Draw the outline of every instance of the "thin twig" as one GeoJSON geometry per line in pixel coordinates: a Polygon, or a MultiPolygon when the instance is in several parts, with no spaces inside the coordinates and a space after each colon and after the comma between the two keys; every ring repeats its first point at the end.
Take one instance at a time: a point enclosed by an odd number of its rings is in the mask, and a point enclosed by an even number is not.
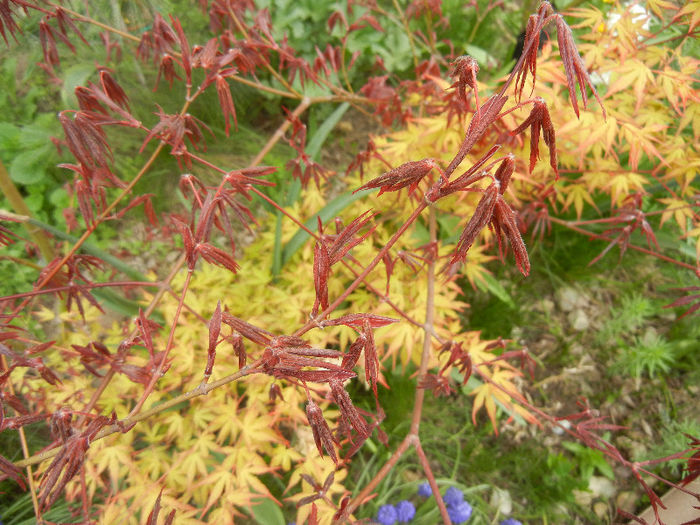
{"type": "MultiPolygon", "coordinates": [[[[154,407],[134,415],[122,419],[112,425],[105,427],[97,433],[92,442],[103,438],[118,432],[122,432],[137,423],[171,408],[183,402],[201,396],[206,395],[217,388],[238,380],[246,376],[256,373],[260,373],[259,367],[261,360],[242,368],[237,372],[216,381],[206,384],[202,384],[190,391],[170,399],[154,407]]],[[[58,446],[15,463],[15,465],[21,468],[40,463],[57,455],[64,447],[58,446]]]]}
{"type": "MultiPolygon", "coordinates": [[[[31,498],[34,511],[37,522],[40,525],[44,523],[40,510],[37,495],[37,491],[34,480],[31,465],[26,465],[27,474],[27,478],[30,490],[31,498]]],[[[30,453],[28,447],[24,428],[20,426],[18,430],[22,452],[23,456],[25,460],[30,457],[30,453]]],[[[0,354],[0,364],[3,371],[8,370],[8,366],[5,355],[0,354]]],[[[13,384],[8,377],[7,386],[10,396],[15,396],[15,392],[13,384]]]]}

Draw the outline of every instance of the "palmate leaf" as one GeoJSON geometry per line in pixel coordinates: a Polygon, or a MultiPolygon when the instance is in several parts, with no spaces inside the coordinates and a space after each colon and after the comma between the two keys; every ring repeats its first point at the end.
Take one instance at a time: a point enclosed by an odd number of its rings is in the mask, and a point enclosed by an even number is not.
{"type": "MultiPolygon", "coordinates": [[[[209,496],[204,507],[205,511],[211,507],[225,494],[231,494],[240,490],[236,485],[236,478],[234,474],[231,470],[221,468],[201,479],[202,483],[209,487],[209,496]]],[[[247,502],[243,502],[245,505],[247,502]]]]}
{"type": "Polygon", "coordinates": [[[484,253],[487,248],[487,244],[476,244],[470,249],[469,254],[460,272],[469,280],[472,288],[485,290],[489,290],[493,292],[489,277],[490,273],[485,267],[486,263],[497,258],[495,255],[488,255],[484,253]]]}
{"type": "Polygon", "coordinates": [[[665,204],[666,208],[663,212],[661,218],[661,226],[672,217],[683,233],[687,232],[688,221],[692,221],[694,216],[694,209],[691,204],[681,199],[673,198],[663,198],[658,201],[665,204]]]}
{"type": "Polygon", "coordinates": [[[282,442],[282,438],[272,429],[272,421],[270,416],[261,416],[259,413],[249,410],[244,413],[241,424],[239,439],[249,446],[254,447],[258,443],[277,443],[282,442]]]}
{"type": "Polygon", "coordinates": [[[580,184],[572,184],[564,187],[558,194],[558,198],[564,200],[564,210],[566,210],[573,204],[578,219],[580,220],[585,202],[597,210],[597,207],[591,195],[591,191],[584,185],[580,184]]]}
{"type": "Polygon", "coordinates": [[[606,189],[608,189],[610,193],[612,202],[619,205],[624,201],[626,197],[635,192],[644,192],[644,185],[648,183],[647,179],[642,174],[627,171],[629,172],[618,173],[614,174],[610,179],[606,189]]]}
{"type": "MultiPolygon", "coordinates": [[[[511,379],[521,374],[517,371],[498,367],[491,376],[489,381],[478,386],[469,393],[474,396],[472,412],[472,421],[476,425],[476,416],[481,409],[485,408],[495,434],[498,434],[497,417],[497,410],[499,406],[509,413],[518,415],[530,423],[538,424],[537,420],[532,413],[517,403],[517,399],[523,399],[517,388],[511,379]]],[[[481,373],[484,370],[482,366],[481,373]]]]}
{"type": "Polygon", "coordinates": [[[642,127],[633,123],[626,122],[620,125],[620,137],[626,141],[629,147],[629,157],[628,162],[631,169],[636,170],[638,166],[643,152],[650,159],[657,159],[666,166],[668,165],[662,154],[658,150],[657,145],[659,141],[658,135],[666,129],[666,126],[662,124],[647,124],[642,127]]]}
{"type": "Polygon", "coordinates": [[[655,77],[650,68],[643,62],[637,59],[629,59],[617,69],[613,75],[613,78],[606,92],[606,97],[610,97],[613,94],[622,91],[626,91],[632,86],[637,101],[635,109],[639,109],[646,97],[647,83],[654,83],[655,77]]]}
{"type": "Polygon", "coordinates": [[[497,427],[496,410],[496,406],[494,398],[495,388],[492,384],[485,383],[475,389],[472,393],[475,397],[473,402],[472,417],[473,424],[476,425],[476,414],[483,408],[485,408],[495,433],[498,433],[497,427]]]}
{"type": "Polygon", "coordinates": [[[275,502],[280,505],[282,504],[275,498],[261,479],[262,475],[272,473],[274,469],[265,465],[261,457],[260,460],[262,464],[253,466],[249,464],[246,458],[243,458],[243,461],[238,464],[236,471],[236,487],[248,487],[251,491],[254,497],[261,494],[268,499],[275,502]]]}
{"type": "Polygon", "coordinates": [[[290,471],[293,463],[297,463],[305,458],[292,447],[281,447],[275,447],[270,457],[270,466],[280,468],[286,472],[290,471]]]}
{"type": "MultiPolygon", "coordinates": [[[[700,23],[700,1],[696,0],[692,0],[681,9],[677,15],[677,17],[685,17],[689,15],[690,19],[688,20],[689,28],[689,32],[694,30],[700,23]]],[[[661,0],[656,0],[657,3],[661,0]]]]}
{"type": "Polygon", "coordinates": [[[118,445],[114,444],[108,447],[102,447],[99,454],[95,454],[96,459],[95,466],[97,475],[101,475],[106,471],[113,486],[118,486],[119,479],[128,469],[133,468],[133,462],[131,458],[131,447],[127,444],[123,443],[118,445]]]}
{"type": "MultiPolygon", "coordinates": [[[[288,500],[295,504],[318,493],[316,488],[307,481],[309,478],[321,487],[333,472],[332,483],[324,491],[327,497],[318,499],[314,502],[318,507],[318,515],[329,517],[336,513],[337,508],[331,505],[328,501],[339,501],[339,495],[347,493],[343,482],[347,476],[347,469],[337,469],[335,464],[329,457],[321,458],[316,455],[308,455],[304,463],[300,464],[293,472],[286,491],[293,494],[288,500]]],[[[312,505],[302,505],[297,508],[296,523],[307,523],[312,505]]],[[[324,519],[323,523],[330,522],[324,519]]],[[[313,442],[309,446],[314,447],[313,442]]],[[[351,515],[350,521],[354,520],[351,515]]]]}
{"type": "Polygon", "coordinates": [[[607,120],[602,122],[590,113],[586,112],[582,114],[579,120],[568,118],[569,112],[565,120],[560,117],[554,121],[557,134],[561,139],[575,142],[581,163],[590,153],[590,148],[594,145],[604,148],[605,152],[609,154],[616,143],[619,125],[613,108],[612,114],[608,116],[607,120]]]}

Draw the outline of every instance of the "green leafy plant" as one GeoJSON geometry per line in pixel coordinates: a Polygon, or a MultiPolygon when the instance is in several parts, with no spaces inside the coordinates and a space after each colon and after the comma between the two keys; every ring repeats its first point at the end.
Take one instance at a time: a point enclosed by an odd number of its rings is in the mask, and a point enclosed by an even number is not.
{"type": "MultiPolygon", "coordinates": [[[[679,450],[678,445],[682,448],[682,444],[687,435],[697,435],[700,431],[700,422],[692,417],[674,421],[666,417],[667,423],[662,429],[661,434],[661,439],[647,450],[644,454],[638,455],[637,459],[641,461],[650,460],[654,458],[669,456],[675,454],[679,450]]],[[[679,457],[659,466],[659,470],[668,470],[673,477],[681,478],[687,462],[685,457],[679,457]]]]}
{"type": "Polygon", "coordinates": [[[626,373],[639,379],[644,375],[653,378],[660,373],[666,373],[670,370],[675,359],[674,346],[662,336],[658,334],[653,329],[645,332],[643,336],[635,338],[634,343],[629,346],[622,347],[616,365],[626,373]]]}
{"type": "Polygon", "coordinates": [[[588,481],[596,472],[601,474],[610,479],[614,479],[614,474],[610,465],[606,460],[604,454],[598,450],[593,450],[578,443],[574,442],[563,442],[562,446],[567,450],[573,454],[576,460],[576,465],[583,480],[588,481]]]}
{"type": "Polygon", "coordinates": [[[613,341],[621,341],[625,339],[622,336],[631,334],[637,332],[652,317],[656,314],[657,309],[650,299],[634,291],[633,293],[623,296],[620,302],[619,307],[611,309],[609,318],[604,324],[598,337],[598,341],[603,344],[613,341]]]}

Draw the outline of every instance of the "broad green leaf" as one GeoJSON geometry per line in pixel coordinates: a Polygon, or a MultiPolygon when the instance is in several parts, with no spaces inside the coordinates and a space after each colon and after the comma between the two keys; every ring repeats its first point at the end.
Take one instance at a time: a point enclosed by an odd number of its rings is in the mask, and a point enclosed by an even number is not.
{"type": "Polygon", "coordinates": [[[51,114],[40,114],[33,123],[22,127],[20,132],[19,139],[20,146],[24,149],[35,147],[42,147],[50,143],[51,136],[56,134],[59,129],[59,125],[55,115],[51,114]]]}
{"type": "MultiPolygon", "coordinates": [[[[0,149],[5,153],[9,153],[9,151],[17,149],[19,145],[18,138],[20,134],[20,129],[16,126],[7,122],[0,122],[0,149]]],[[[5,160],[9,161],[9,157],[5,160]]]]}
{"type": "Polygon", "coordinates": [[[490,293],[509,306],[515,309],[515,303],[509,294],[496,278],[492,275],[487,273],[483,273],[480,278],[475,280],[475,284],[481,291],[490,293]]]}
{"type": "Polygon", "coordinates": [[[63,76],[63,85],[61,89],[61,98],[64,106],[69,107],[75,105],[76,101],[74,93],[75,88],[79,86],[84,85],[87,79],[95,70],[94,64],[87,62],[82,62],[71,67],[66,70],[63,76]]]}
{"type": "Polygon", "coordinates": [[[466,53],[471,56],[477,60],[481,67],[489,68],[493,68],[498,64],[498,60],[484,49],[478,46],[470,44],[466,44],[465,49],[466,53]]]}
{"type": "Polygon", "coordinates": [[[316,157],[325,141],[330,133],[335,127],[349,108],[350,104],[346,102],[339,105],[329,117],[319,127],[309,141],[305,151],[310,157],[316,157]]]}
{"type": "Polygon", "coordinates": [[[22,152],[15,156],[9,167],[9,172],[11,177],[14,182],[25,185],[34,184],[42,180],[45,175],[46,161],[49,153],[48,146],[44,146],[38,150],[34,149],[22,152]]]}
{"type": "Polygon", "coordinates": [[[439,234],[439,239],[445,244],[452,244],[457,242],[461,234],[462,227],[461,226],[462,218],[458,216],[444,214],[446,215],[440,215],[437,219],[440,227],[439,234]]]}
{"type": "Polygon", "coordinates": [[[266,499],[257,504],[254,504],[251,508],[251,512],[256,523],[260,525],[285,525],[284,517],[279,507],[272,500],[266,499]]]}
{"type": "MultiPolygon", "coordinates": [[[[137,316],[142,305],[135,301],[128,299],[116,292],[108,288],[94,289],[92,293],[99,301],[102,307],[129,317],[137,316]]],[[[154,320],[157,320],[154,315],[154,320]]]]}

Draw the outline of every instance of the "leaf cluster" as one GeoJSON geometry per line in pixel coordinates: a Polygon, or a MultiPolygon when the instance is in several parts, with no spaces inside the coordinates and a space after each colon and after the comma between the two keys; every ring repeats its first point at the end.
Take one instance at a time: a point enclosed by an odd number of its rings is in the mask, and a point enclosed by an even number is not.
{"type": "MultiPolygon", "coordinates": [[[[655,54],[623,36],[633,21],[619,22],[620,42],[599,40],[581,59],[566,21],[545,1],[528,21],[522,55],[500,89],[480,84],[476,60],[469,57],[420,61],[416,46],[439,50],[433,30],[444,16],[439,3],[413,2],[393,15],[377,4],[356,12],[338,10],[324,22],[344,30],[339,44],[325,46],[307,59],[273,28],[272,14],[247,2],[201,2],[213,32],[196,43],[177,16],[157,14],[137,35],[113,28],[158,83],[172,87],[180,104],[156,105],[148,113],[132,102],[119,79],[140,69],[98,67],[75,87],[76,108],[60,111],[61,143],[75,160],[61,165],[70,172],[74,205],[65,216],[67,228],[86,232],[47,261],[30,291],[3,298],[1,428],[9,430],[46,420],[54,445],[18,464],[36,464],[36,516],[62,497],[79,501],[86,520],[95,512],[106,522],[154,522],[163,509],[166,521],[231,523],[248,519],[261,499],[285,505],[300,523],[350,520],[369,494],[351,495],[346,485],[347,463],[368,438],[387,443],[379,397],[387,369],[419,367],[410,432],[417,432],[424,395],[448,396],[461,387],[473,396],[472,422],[483,409],[496,432],[502,413],[532,423],[561,420],[536,409],[521,392],[520,376],[535,372],[529,353],[462,327],[462,312],[467,306],[456,275],[494,289],[482,264],[492,257],[507,261],[510,252],[524,277],[531,270],[524,234],[528,229],[544,233],[558,211],[591,202],[596,191],[610,198],[612,210],[601,235],[624,252],[639,233],[650,251],[659,247],[642,191],[653,182],[660,184],[658,228],[673,218],[685,236],[695,240],[694,180],[676,152],[686,138],[697,135],[690,107],[692,88],[669,97],[662,79],[688,76],[694,60],[670,48],[655,54]],[[152,273],[138,281],[118,281],[95,256],[78,253],[95,230],[138,209],[143,209],[152,236],[181,240],[181,256],[165,277],[152,273]],[[405,124],[400,130],[374,138],[346,175],[333,178],[307,144],[307,125],[300,117],[311,104],[350,102],[386,125],[405,124]],[[240,107],[234,83],[298,103],[249,166],[232,167],[230,158],[209,158],[206,143],[236,132],[240,107]],[[397,85],[386,70],[353,84],[347,74],[356,58],[352,40],[367,31],[369,44],[393,24],[397,41],[408,42],[418,79],[397,85]],[[143,176],[167,151],[186,210],[158,220],[149,193],[131,193],[143,176]],[[634,76],[636,96],[648,96],[653,115],[623,97],[627,82],[613,77],[600,94],[586,67],[613,68],[604,46],[616,46],[630,60],[664,70],[660,76],[634,76]],[[140,309],[130,320],[109,317],[95,290],[105,287],[139,288],[140,309]],[[269,146],[285,135],[292,149],[285,178],[268,179],[279,168],[262,163],[269,146]],[[552,66],[552,44],[542,49],[546,60],[537,76],[539,37],[545,27],[556,28],[564,73],[552,66]],[[585,108],[589,88],[599,104],[611,102],[605,126],[579,108],[577,88],[585,108]],[[348,392],[347,381],[361,383],[373,392],[374,408],[357,407],[348,392]],[[19,323],[25,310],[47,329],[58,327],[46,343],[19,323]],[[196,102],[217,106],[216,125],[197,117],[196,102]],[[673,145],[664,143],[660,134],[673,124],[665,111],[681,117],[673,145]],[[137,169],[121,170],[135,151],[151,156],[137,169]],[[110,138],[122,134],[134,137],[141,148],[124,147],[110,138]],[[549,151],[548,163],[538,163],[540,134],[549,151]],[[276,214],[256,214],[261,200],[276,214]],[[414,19],[425,25],[425,32],[413,34],[414,19]],[[278,193],[268,190],[278,182],[288,187],[278,193]],[[529,88],[544,96],[527,99],[529,88]]],[[[72,51],[86,38],[76,24],[103,27],[86,15],[55,6],[48,10],[31,5],[43,14],[39,26],[44,70],[57,79],[64,47],[72,51]]],[[[567,416],[584,445],[631,466],[600,432],[617,429],[583,402],[581,413],[567,416]]],[[[409,446],[414,446],[427,477],[436,485],[417,434],[409,434],[386,464],[392,468],[409,446]]],[[[3,35],[19,38],[13,12],[28,6],[17,0],[0,4],[3,35]]],[[[3,459],[2,474],[23,484],[26,471],[3,459]]],[[[546,464],[556,480],[568,464],[555,458],[546,464]]],[[[107,56],[116,56],[122,44],[102,37],[107,56]]],[[[692,17],[682,38],[695,31],[692,17]]]]}

